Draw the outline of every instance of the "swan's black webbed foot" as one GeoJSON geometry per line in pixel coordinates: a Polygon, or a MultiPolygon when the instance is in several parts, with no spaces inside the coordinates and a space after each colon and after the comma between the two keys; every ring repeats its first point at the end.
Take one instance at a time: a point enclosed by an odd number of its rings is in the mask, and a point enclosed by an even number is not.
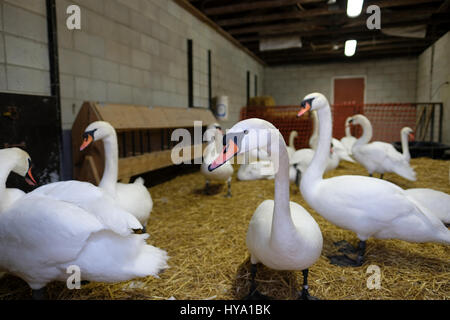
{"type": "Polygon", "coordinates": [[[366,246],[366,241],[360,241],[356,249],[348,243],[344,243],[344,241],[338,241],[342,246],[339,250],[340,252],[349,253],[356,253],[357,255],[355,259],[350,258],[347,254],[341,255],[336,255],[328,256],[331,264],[341,266],[348,266],[355,267],[362,266],[364,262],[364,257],[366,246]]]}
{"type": "Polygon", "coordinates": [[[48,300],[48,296],[47,292],[46,287],[43,288],[35,290],[32,290],[32,297],[31,295],[32,300],[48,300]]]}
{"type": "Polygon", "coordinates": [[[345,254],[353,254],[357,253],[357,248],[356,248],[348,242],[345,240],[339,240],[341,241],[334,242],[334,245],[340,248],[337,250],[345,254]]]}
{"type": "Polygon", "coordinates": [[[306,270],[302,270],[303,278],[303,287],[301,292],[299,292],[298,299],[299,300],[319,300],[319,299],[309,294],[308,277],[309,269],[304,269],[306,270]]]}
{"type": "Polygon", "coordinates": [[[257,290],[256,289],[256,284],[255,279],[257,271],[257,264],[251,264],[251,285],[249,294],[245,297],[244,296],[244,300],[270,300],[270,297],[264,295],[257,290]]]}
{"type": "Polygon", "coordinates": [[[346,255],[345,254],[343,255],[339,255],[327,256],[329,259],[331,264],[343,267],[358,267],[362,265],[363,263],[361,259],[358,263],[358,259],[352,259],[346,255]]]}

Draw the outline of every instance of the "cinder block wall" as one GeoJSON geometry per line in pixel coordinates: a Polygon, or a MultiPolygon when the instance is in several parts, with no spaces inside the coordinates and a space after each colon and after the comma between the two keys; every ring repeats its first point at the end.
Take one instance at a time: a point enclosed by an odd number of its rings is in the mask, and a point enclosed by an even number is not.
{"type": "Polygon", "coordinates": [[[64,128],[70,128],[72,122],[82,101],[88,99],[112,102],[152,105],[188,107],[187,58],[187,39],[193,39],[194,71],[194,106],[208,107],[207,51],[212,50],[212,95],[228,95],[230,103],[230,119],[224,125],[229,126],[237,120],[240,107],[246,103],[246,71],[250,70],[252,74],[257,74],[262,84],[263,66],[195,17],[172,1],[150,0],[75,0],[71,2],[64,0],[57,0],[62,96],[62,119],[64,128]],[[67,5],[75,3],[81,7],[82,15],[81,31],[68,31],[65,25],[67,5]]]}
{"type": "Polygon", "coordinates": [[[47,29],[45,0],[0,0],[0,91],[45,95],[50,95],[50,84],[47,29]]]}
{"type": "MultiPolygon", "coordinates": [[[[212,51],[212,95],[229,95],[229,120],[222,124],[227,128],[238,120],[239,110],[246,102],[246,71],[251,71],[251,93],[253,94],[253,76],[258,75],[260,92],[263,85],[263,66],[247,54],[239,49],[211,28],[172,1],[160,0],[57,0],[58,37],[62,103],[62,129],[69,130],[83,100],[152,105],[188,107],[187,58],[187,39],[193,39],[194,69],[194,106],[208,107],[207,50],[212,51]],[[66,26],[67,6],[77,4],[81,9],[81,30],[68,30],[66,26]]],[[[0,0],[0,91],[50,95],[45,0],[0,0]]]]}
{"type": "MultiPolygon", "coordinates": [[[[446,144],[450,144],[450,85],[444,82],[450,82],[450,32],[448,32],[420,55],[418,59],[417,101],[422,101],[443,102],[443,119],[442,142],[446,144]]],[[[438,127],[438,122],[435,120],[435,126],[438,127]]]]}
{"type": "Polygon", "coordinates": [[[331,103],[333,102],[333,78],[338,77],[355,76],[363,76],[366,78],[365,97],[366,102],[416,102],[417,58],[400,58],[402,59],[371,60],[363,62],[335,63],[311,65],[305,65],[274,67],[266,68],[265,71],[264,93],[274,97],[276,104],[281,105],[297,104],[306,94],[318,91],[326,95],[331,103]]]}

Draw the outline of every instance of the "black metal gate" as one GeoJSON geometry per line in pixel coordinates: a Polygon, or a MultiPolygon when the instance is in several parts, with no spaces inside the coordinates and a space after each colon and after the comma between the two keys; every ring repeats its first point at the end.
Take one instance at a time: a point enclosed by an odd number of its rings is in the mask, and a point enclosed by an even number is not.
{"type": "MultiPolygon", "coordinates": [[[[33,172],[36,176],[41,184],[59,180],[60,174],[61,126],[55,97],[5,93],[0,93],[0,148],[18,147],[23,149],[29,153],[33,162],[33,172]]],[[[23,179],[14,174],[10,174],[7,183],[7,187],[15,187],[27,191],[31,190],[23,179]]]]}

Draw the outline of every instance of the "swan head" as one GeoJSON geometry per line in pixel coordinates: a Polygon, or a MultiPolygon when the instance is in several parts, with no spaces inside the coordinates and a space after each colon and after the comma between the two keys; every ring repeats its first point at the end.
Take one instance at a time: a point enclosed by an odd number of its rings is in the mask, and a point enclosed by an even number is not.
{"type": "Polygon", "coordinates": [[[401,132],[402,136],[406,136],[412,141],[414,141],[414,130],[409,127],[405,127],[403,128],[402,128],[401,132]]]}
{"type": "Polygon", "coordinates": [[[218,138],[220,139],[223,134],[222,128],[220,124],[216,123],[211,123],[213,124],[208,125],[206,129],[205,134],[206,141],[211,141],[212,137],[216,137],[216,134],[219,134],[218,138]]]}
{"type": "Polygon", "coordinates": [[[351,126],[353,121],[352,117],[348,117],[345,121],[345,127],[347,127],[351,126]]]}
{"type": "Polygon", "coordinates": [[[253,118],[241,121],[237,123],[230,129],[226,133],[223,137],[223,151],[208,167],[208,171],[213,171],[235,156],[261,149],[268,149],[272,140],[271,133],[275,133],[279,134],[278,130],[269,122],[261,119],[253,118]]]}
{"type": "Polygon", "coordinates": [[[11,170],[13,172],[25,178],[25,180],[28,184],[33,186],[37,184],[37,183],[32,174],[32,167],[33,167],[31,159],[27,152],[19,148],[9,148],[0,150],[0,154],[2,158],[8,159],[9,162],[14,165],[11,170]]]}
{"type": "Polygon", "coordinates": [[[80,151],[84,150],[87,147],[93,142],[96,141],[101,140],[108,136],[115,134],[115,130],[112,125],[107,122],[103,121],[95,121],[88,125],[83,134],[83,142],[80,147],[80,151]]]}
{"type": "Polygon", "coordinates": [[[322,109],[323,108],[327,106],[329,106],[327,98],[322,94],[320,93],[311,93],[304,97],[304,98],[301,103],[301,108],[297,116],[298,117],[302,116],[305,113],[309,111],[322,109]]]}
{"type": "Polygon", "coordinates": [[[361,114],[357,114],[357,115],[352,116],[349,121],[350,124],[353,125],[361,125],[365,124],[369,122],[368,118],[361,114]]]}

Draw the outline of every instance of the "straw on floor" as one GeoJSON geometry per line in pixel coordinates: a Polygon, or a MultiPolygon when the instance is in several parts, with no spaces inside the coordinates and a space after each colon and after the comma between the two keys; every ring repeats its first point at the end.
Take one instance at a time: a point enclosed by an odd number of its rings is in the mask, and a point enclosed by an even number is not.
{"type": "MultiPolygon", "coordinates": [[[[203,195],[204,180],[199,172],[178,177],[173,180],[150,189],[154,202],[154,207],[147,229],[150,234],[149,243],[167,250],[171,257],[169,261],[171,268],[162,273],[159,279],[149,277],[116,284],[90,283],[77,290],[68,290],[63,283],[51,283],[48,287],[50,299],[239,299],[249,292],[249,257],[245,243],[246,232],[249,220],[259,203],[265,199],[273,199],[273,180],[237,182],[234,177],[232,185],[233,198],[225,198],[226,188],[219,184],[214,185],[213,195],[203,195]]],[[[366,260],[363,266],[355,268],[344,268],[331,265],[326,256],[338,252],[333,242],[344,239],[356,245],[357,239],[353,233],[336,227],[314,212],[304,201],[297,187],[291,184],[291,199],[305,207],[320,225],[324,239],[322,257],[311,267],[309,277],[310,293],[320,299],[450,299],[450,248],[444,245],[428,243],[415,244],[397,240],[382,240],[370,239],[367,243],[366,260]],[[370,265],[379,266],[381,273],[381,289],[368,289],[367,282],[372,273],[366,273],[370,265]]],[[[384,178],[404,188],[425,187],[450,193],[449,174],[450,162],[422,158],[410,160],[418,175],[418,182],[411,182],[392,174],[386,174],[384,178]]],[[[276,271],[260,266],[257,277],[258,288],[263,293],[275,299],[295,299],[301,286],[301,272],[276,271]]],[[[0,299],[12,299],[29,298],[30,290],[23,280],[7,275],[0,280],[0,299]]],[[[360,165],[344,162],[336,169],[325,177],[347,174],[368,175],[360,165]]]]}

